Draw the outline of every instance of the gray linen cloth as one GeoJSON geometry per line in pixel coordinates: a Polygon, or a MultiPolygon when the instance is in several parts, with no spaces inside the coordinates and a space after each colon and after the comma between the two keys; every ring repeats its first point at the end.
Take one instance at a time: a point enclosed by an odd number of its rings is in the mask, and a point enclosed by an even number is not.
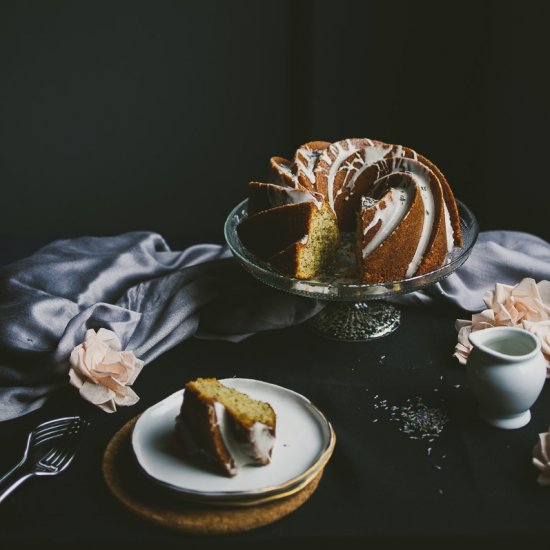
{"type": "Polygon", "coordinates": [[[477,312],[486,308],[482,298],[486,291],[492,290],[497,282],[514,286],[524,278],[529,277],[537,281],[550,279],[550,244],[541,238],[527,233],[514,231],[487,231],[481,232],[470,256],[463,266],[447,278],[422,291],[403,296],[397,300],[402,304],[428,304],[443,300],[450,302],[463,309],[472,312],[477,312]]]}
{"type": "MultiPolygon", "coordinates": [[[[73,347],[81,343],[87,329],[104,327],[117,333],[123,348],[131,350],[147,364],[164,352],[191,336],[237,341],[260,331],[287,327],[307,320],[323,307],[319,302],[272,289],[253,279],[231,257],[230,250],[219,245],[197,245],[182,251],[172,251],[160,235],[147,232],[135,232],[112,237],[87,237],[53,242],[31,256],[0,269],[0,421],[23,415],[41,406],[52,391],[68,383],[68,358],[73,347]]],[[[482,233],[468,261],[453,275],[425,291],[402,297],[401,303],[427,304],[436,300],[447,300],[471,312],[484,308],[481,296],[497,282],[515,284],[525,277],[550,280],[550,245],[541,239],[524,233],[499,231],[482,233]]]]}
{"type": "Polygon", "coordinates": [[[41,406],[52,391],[68,383],[69,356],[74,346],[82,343],[87,329],[104,327],[116,333],[124,349],[130,349],[147,364],[164,352],[191,336],[238,341],[256,332],[285,327],[303,322],[323,308],[318,302],[271,289],[253,278],[233,260],[230,250],[219,245],[198,245],[179,252],[171,251],[164,239],[156,233],[134,232],[112,237],[87,237],[53,242],[29,257],[0,268],[0,421],[25,414],[41,406]]]}

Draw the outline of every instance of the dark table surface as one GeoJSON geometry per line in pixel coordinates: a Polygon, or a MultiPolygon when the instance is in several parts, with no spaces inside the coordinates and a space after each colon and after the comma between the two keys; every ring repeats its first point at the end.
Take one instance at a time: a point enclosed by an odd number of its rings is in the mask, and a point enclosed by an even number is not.
{"type": "Polygon", "coordinates": [[[80,399],[76,390],[69,387],[55,394],[43,408],[21,418],[0,424],[0,471],[7,470],[20,459],[27,433],[38,423],[61,415],[85,415],[91,422],[73,464],[61,476],[28,480],[0,505],[0,538],[3,548],[30,545],[89,545],[99,548],[131,547],[138,548],[174,547],[178,548],[296,546],[314,541],[318,546],[341,545],[373,548],[422,543],[424,547],[483,546],[496,542],[502,547],[550,540],[550,490],[536,484],[537,471],[530,461],[539,432],[547,431],[550,423],[550,389],[547,384],[532,410],[532,421],[522,429],[506,431],[490,427],[480,422],[464,369],[452,356],[456,338],[454,319],[468,315],[448,306],[428,307],[403,307],[401,326],[392,335],[366,343],[343,343],[322,339],[310,332],[306,325],[258,334],[238,344],[194,339],[185,341],[145,367],[133,387],[141,399],[136,405],[107,415],[80,399]],[[277,384],[307,396],[326,414],[337,434],[336,448],[317,490],[303,506],[275,523],[249,532],[222,536],[192,536],[158,526],[128,512],[113,496],[103,480],[102,459],[106,445],[125,423],[165,397],[182,388],[186,381],[201,376],[254,378],[277,384]],[[402,430],[402,424],[391,419],[391,406],[400,407],[419,400],[445,414],[449,422],[433,441],[414,439],[402,430]]]}

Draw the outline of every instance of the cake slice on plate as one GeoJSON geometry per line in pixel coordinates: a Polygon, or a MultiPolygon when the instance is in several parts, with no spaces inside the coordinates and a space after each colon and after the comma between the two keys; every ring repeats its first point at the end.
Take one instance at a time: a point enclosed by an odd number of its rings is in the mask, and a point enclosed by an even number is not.
{"type": "Polygon", "coordinates": [[[215,378],[199,378],[186,384],[180,413],[176,420],[176,429],[187,455],[201,455],[222,474],[229,476],[235,476],[243,465],[265,465],[270,462],[275,441],[276,425],[276,415],[270,404],[256,400],[244,393],[224,385],[215,378]]]}

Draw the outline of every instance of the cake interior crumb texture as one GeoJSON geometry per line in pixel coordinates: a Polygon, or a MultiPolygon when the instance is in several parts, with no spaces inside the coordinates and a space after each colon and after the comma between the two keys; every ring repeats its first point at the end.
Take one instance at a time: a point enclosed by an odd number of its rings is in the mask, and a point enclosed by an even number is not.
{"type": "Polygon", "coordinates": [[[328,208],[322,208],[312,221],[309,237],[303,252],[301,266],[305,278],[310,278],[321,272],[334,257],[339,241],[339,233],[332,214],[328,208]]]}
{"type": "Polygon", "coordinates": [[[186,389],[190,388],[198,393],[203,399],[210,401],[216,401],[222,404],[232,416],[246,427],[251,427],[254,423],[259,422],[271,427],[275,426],[276,418],[275,414],[271,406],[267,403],[252,398],[246,394],[235,389],[225,386],[214,378],[200,378],[186,384],[186,389]]]}

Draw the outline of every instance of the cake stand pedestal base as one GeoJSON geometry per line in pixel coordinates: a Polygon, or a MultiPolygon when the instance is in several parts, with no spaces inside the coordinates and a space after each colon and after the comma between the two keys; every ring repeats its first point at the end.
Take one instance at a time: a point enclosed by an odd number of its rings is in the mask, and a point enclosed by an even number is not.
{"type": "Polygon", "coordinates": [[[400,321],[400,309],[382,300],[370,300],[349,303],[345,302],[329,302],[324,309],[308,321],[309,328],[318,335],[335,340],[350,342],[362,342],[386,336],[398,328],[400,321]]]}

